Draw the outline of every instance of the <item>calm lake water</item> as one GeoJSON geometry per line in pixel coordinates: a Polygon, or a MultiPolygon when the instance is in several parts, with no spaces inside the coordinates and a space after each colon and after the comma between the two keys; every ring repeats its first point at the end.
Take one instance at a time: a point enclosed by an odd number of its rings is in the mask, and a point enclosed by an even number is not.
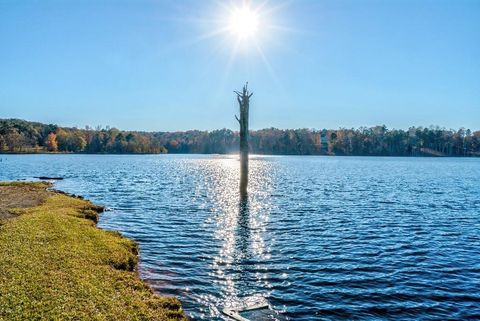
{"type": "Polygon", "coordinates": [[[103,214],[99,223],[101,228],[118,230],[140,243],[141,253],[140,274],[158,293],[179,296],[188,314],[195,320],[225,320],[220,309],[240,305],[247,301],[269,303],[278,320],[371,320],[382,319],[411,320],[480,319],[480,159],[313,157],[254,157],[251,161],[250,191],[248,201],[240,202],[238,193],[239,167],[238,157],[186,155],[124,156],[100,155],[3,155],[0,165],[0,180],[30,179],[34,176],[64,176],[66,180],[56,183],[57,188],[82,195],[113,210],[103,214]]]}

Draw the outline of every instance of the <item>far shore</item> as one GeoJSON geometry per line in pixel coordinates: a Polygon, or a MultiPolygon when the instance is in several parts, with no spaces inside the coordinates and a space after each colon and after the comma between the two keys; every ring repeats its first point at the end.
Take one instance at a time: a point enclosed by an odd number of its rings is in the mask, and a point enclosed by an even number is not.
{"type": "MultiPolygon", "coordinates": [[[[462,156],[456,155],[441,155],[432,153],[419,155],[364,155],[320,154],[260,154],[250,153],[250,156],[292,156],[309,157],[313,156],[334,157],[365,157],[365,158],[369,157],[414,158],[476,158],[480,157],[480,153],[462,156]]],[[[43,151],[41,152],[0,152],[0,161],[3,156],[14,155],[138,155],[136,156],[145,155],[211,155],[234,156],[238,155],[238,153],[102,153],[70,152],[53,152],[43,151]]]]}

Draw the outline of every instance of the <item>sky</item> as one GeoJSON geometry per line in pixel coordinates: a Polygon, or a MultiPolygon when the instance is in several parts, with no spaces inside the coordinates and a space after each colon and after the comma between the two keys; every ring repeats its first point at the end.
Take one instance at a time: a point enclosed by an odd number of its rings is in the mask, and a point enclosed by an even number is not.
{"type": "Polygon", "coordinates": [[[269,128],[329,128],[371,126],[384,124],[389,128],[437,125],[442,127],[480,129],[480,1],[450,0],[374,0],[289,0],[253,1],[247,5],[258,15],[258,30],[242,40],[229,29],[232,9],[246,5],[240,1],[179,0],[135,1],[54,1],[0,0],[0,118],[16,118],[68,126],[109,126],[126,130],[171,131],[194,129],[207,130],[238,127],[234,116],[239,110],[233,90],[239,90],[247,80],[253,94],[250,109],[250,125],[252,129],[269,128]]]}

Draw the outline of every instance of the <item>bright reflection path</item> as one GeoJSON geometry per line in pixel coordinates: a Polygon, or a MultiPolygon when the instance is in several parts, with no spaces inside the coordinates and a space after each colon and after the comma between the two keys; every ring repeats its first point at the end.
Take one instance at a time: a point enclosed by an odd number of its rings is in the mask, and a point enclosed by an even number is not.
{"type": "Polygon", "coordinates": [[[214,237],[221,246],[211,265],[211,275],[220,288],[220,293],[207,297],[199,297],[199,302],[210,302],[210,310],[211,316],[219,315],[221,307],[237,308],[246,303],[265,303],[271,287],[268,281],[266,264],[270,258],[270,249],[266,243],[264,237],[270,213],[269,195],[271,191],[270,170],[269,162],[254,158],[250,161],[250,172],[249,197],[243,200],[239,198],[238,186],[239,178],[239,166],[238,157],[233,157],[215,160],[212,165],[205,167],[206,187],[211,193],[213,204],[213,214],[207,221],[207,225],[214,224],[214,237]]]}

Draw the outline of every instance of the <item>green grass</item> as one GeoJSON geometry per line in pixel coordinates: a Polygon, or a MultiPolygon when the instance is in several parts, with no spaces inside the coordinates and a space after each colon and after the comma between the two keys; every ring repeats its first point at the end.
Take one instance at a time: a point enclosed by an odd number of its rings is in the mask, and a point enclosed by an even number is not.
{"type": "Polygon", "coordinates": [[[158,296],[140,279],[134,269],[137,263],[137,246],[134,242],[115,233],[98,229],[91,217],[95,211],[90,202],[53,192],[41,206],[13,210],[19,217],[5,221],[0,227],[0,320],[186,320],[179,301],[174,298],[158,296]]]}

